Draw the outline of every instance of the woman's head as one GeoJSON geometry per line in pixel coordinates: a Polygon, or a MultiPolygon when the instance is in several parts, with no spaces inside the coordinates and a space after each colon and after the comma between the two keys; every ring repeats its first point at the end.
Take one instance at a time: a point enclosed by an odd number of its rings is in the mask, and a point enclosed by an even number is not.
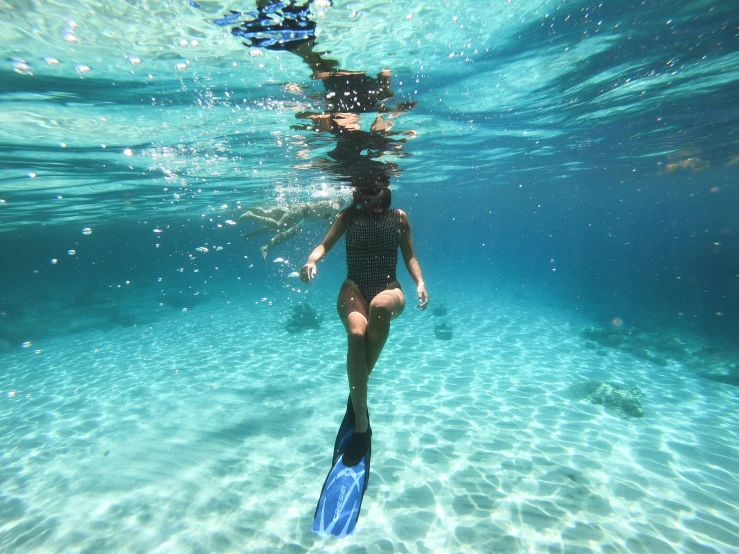
{"type": "Polygon", "coordinates": [[[355,188],[355,204],[360,204],[365,206],[367,210],[383,212],[390,208],[392,197],[390,188],[386,186],[378,186],[372,187],[355,188]]]}
{"type": "Polygon", "coordinates": [[[353,179],[354,189],[354,205],[366,205],[371,211],[382,212],[390,208],[392,197],[389,176],[383,173],[370,172],[357,178],[353,179]]]}

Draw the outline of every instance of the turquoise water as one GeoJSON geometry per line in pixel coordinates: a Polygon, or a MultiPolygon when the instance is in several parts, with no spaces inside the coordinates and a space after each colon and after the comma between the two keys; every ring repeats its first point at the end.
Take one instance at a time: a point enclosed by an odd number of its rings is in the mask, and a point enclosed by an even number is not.
{"type": "Polygon", "coordinates": [[[351,108],[351,127],[326,127],[309,115],[326,113],[337,94],[296,52],[246,45],[228,26],[213,23],[231,10],[255,11],[254,4],[122,2],[1,3],[0,110],[0,453],[0,550],[10,552],[681,552],[733,552],[739,549],[739,358],[738,125],[739,23],[730,3],[467,2],[337,2],[312,3],[309,15],[323,63],[374,77],[389,67],[392,98],[351,108]],[[322,541],[309,530],[346,400],[345,333],[335,311],[336,294],[346,273],[342,241],[320,266],[316,282],[308,287],[293,276],[328,229],[324,222],[304,222],[302,232],[261,255],[270,234],[240,238],[259,227],[238,217],[251,208],[330,198],[346,202],[353,182],[379,176],[391,180],[394,205],[408,212],[431,303],[427,312],[414,309],[413,284],[400,263],[399,274],[409,305],[396,321],[368,388],[373,427],[372,473],[355,536],[322,541]],[[289,325],[305,303],[320,316],[317,329],[289,325]],[[441,323],[453,329],[451,341],[437,337],[441,323]]]}

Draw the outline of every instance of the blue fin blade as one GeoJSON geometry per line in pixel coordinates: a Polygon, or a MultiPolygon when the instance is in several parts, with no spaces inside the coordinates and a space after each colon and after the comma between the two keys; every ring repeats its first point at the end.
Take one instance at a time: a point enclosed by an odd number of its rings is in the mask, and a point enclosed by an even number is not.
{"type": "Polygon", "coordinates": [[[351,467],[345,466],[342,461],[342,455],[354,431],[354,425],[353,408],[349,397],[345,414],[336,437],[332,461],[332,468],[324,483],[314,517],[312,531],[324,538],[331,536],[343,537],[353,534],[359,515],[364,494],[369,480],[371,455],[371,441],[365,456],[358,465],[351,467]]]}
{"type": "Polygon", "coordinates": [[[353,534],[355,529],[362,503],[367,475],[366,458],[357,465],[352,467],[345,466],[340,459],[336,462],[328,476],[319,501],[312,529],[317,534],[322,537],[334,536],[342,538],[353,534]]]}

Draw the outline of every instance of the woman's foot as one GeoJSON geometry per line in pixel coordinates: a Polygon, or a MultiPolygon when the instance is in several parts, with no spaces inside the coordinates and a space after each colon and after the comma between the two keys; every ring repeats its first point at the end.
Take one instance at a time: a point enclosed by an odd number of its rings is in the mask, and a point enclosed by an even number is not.
{"type": "Polygon", "coordinates": [[[250,211],[246,211],[245,213],[240,216],[237,220],[239,223],[248,219],[252,219],[254,218],[254,214],[250,211]]]}

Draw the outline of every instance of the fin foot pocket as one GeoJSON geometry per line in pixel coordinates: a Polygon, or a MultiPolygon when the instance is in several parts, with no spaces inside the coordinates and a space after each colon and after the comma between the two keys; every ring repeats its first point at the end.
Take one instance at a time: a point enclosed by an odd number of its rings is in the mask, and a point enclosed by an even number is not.
{"type": "Polygon", "coordinates": [[[367,431],[363,433],[354,432],[350,438],[342,457],[342,462],[345,466],[350,467],[356,466],[365,456],[369,448],[373,431],[368,427],[367,431]]]}

